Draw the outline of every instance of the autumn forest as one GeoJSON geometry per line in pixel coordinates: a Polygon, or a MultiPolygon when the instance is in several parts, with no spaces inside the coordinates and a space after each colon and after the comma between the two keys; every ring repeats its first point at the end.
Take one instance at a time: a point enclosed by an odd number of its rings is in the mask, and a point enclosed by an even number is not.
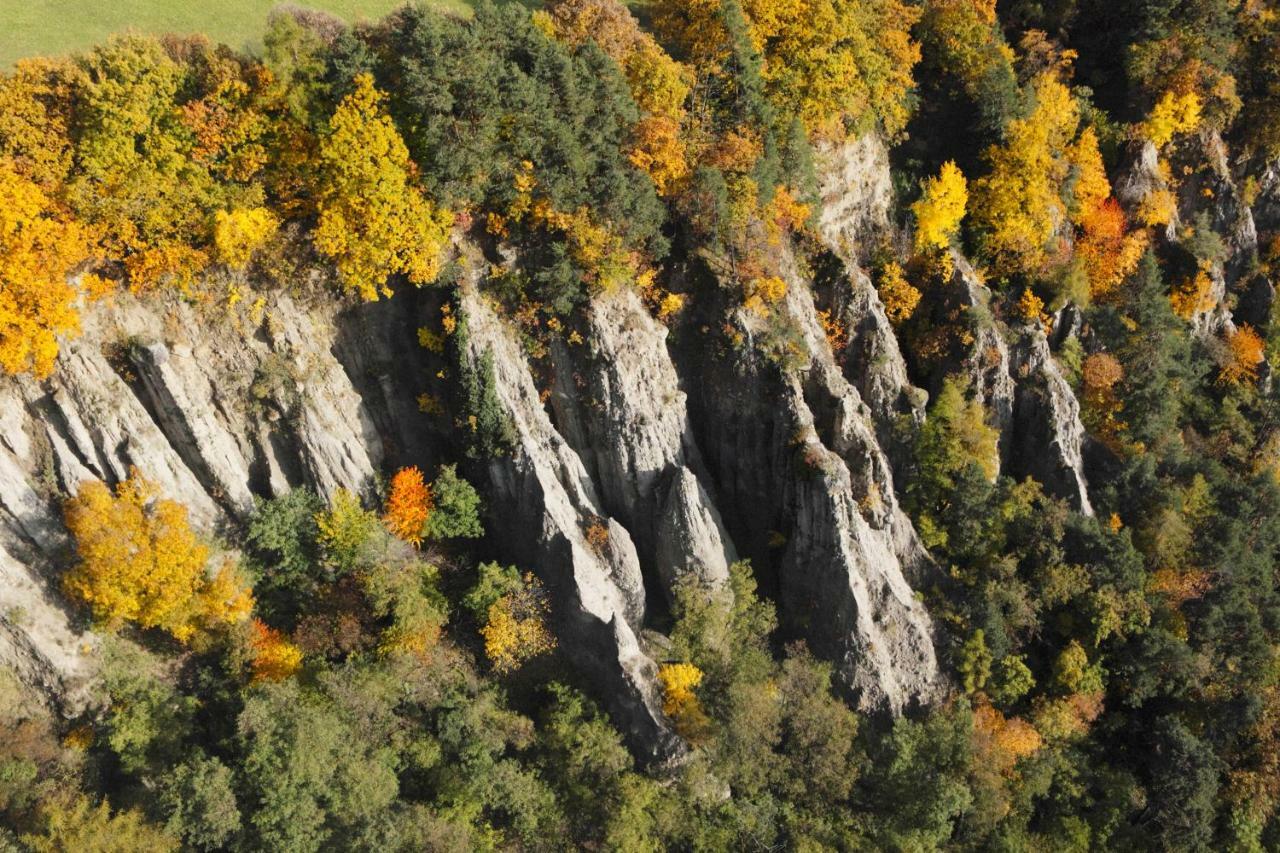
{"type": "Polygon", "coordinates": [[[1280,359],[1280,3],[1265,0],[552,0],[451,12],[412,3],[372,23],[281,5],[250,50],[191,35],[122,34],[77,55],[23,58],[0,73],[0,851],[319,850],[1280,850],[1280,403],[1270,359],[1280,359]]]}

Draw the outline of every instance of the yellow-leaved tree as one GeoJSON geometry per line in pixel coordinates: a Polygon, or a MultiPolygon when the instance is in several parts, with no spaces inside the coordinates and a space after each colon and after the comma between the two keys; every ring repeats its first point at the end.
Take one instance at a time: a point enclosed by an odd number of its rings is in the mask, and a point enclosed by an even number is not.
{"type": "Polygon", "coordinates": [[[920,48],[910,37],[910,29],[921,16],[917,6],[893,0],[870,3],[851,0],[746,0],[743,5],[751,21],[752,39],[764,49],[765,61],[763,76],[771,97],[790,114],[797,115],[810,130],[826,130],[842,118],[856,119],[868,114],[878,117],[888,135],[894,137],[905,127],[910,112],[909,97],[914,84],[911,71],[920,58],[920,48]]]}
{"type": "Polygon", "coordinates": [[[1162,148],[1170,142],[1174,136],[1186,133],[1195,129],[1199,125],[1201,116],[1201,102],[1198,94],[1194,91],[1182,93],[1170,91],[1165,93],[1153,108],[1142,128],[1148,139],[1158,148],[1162,148]]]}
{"type": "MultiPolygon", "coordinates": [[[[900,134],[909,119],[913,68],[920,58],[920,49],[909,33],[921,14],[917,6],[897,0],[862,2],[855,0],[741,0],[753,45],[764,56],[762,75],[770,100],[788,116],[799,118],[810,131],[838,131],[840,121],[876,117],[890,137],[900,134]]],[[[729,53],[729,34],[725,24],[724,0],[660,0],[651,6],[654,24],[661,36],[679,47],[700,70],[716,74],[729,53]]]]}
{"type": "Polygon", "coordinates": [[[357,75],[353,92],[341,101],[329,123],[329,132],[320,143],[318,155],[317,188],[319,219],[313,238],[318,249],[334,261],[345,286],[370,302],[391,294],[387,276],[402,273],[410,283],[420,286],[434,281],[440,271],[440,257],[453,216],[428,201],[414,181],[415,168],[399,133],[381,105],[385,96],[376,89],[371,74],[357,75]]]}
{"type": "Polygon", "coordinates": [[[73,87],[79,73],[72,61],[61,59],[31,58],[19,60],[10,74],[0,75],[0,158],[11,158],[17,169],[47,190],[52,192],[65,181],[72,164],[72,147],[69,134],[72,121],[73,87]]]}
{"type": "Polygon", "coordinates": [[[997,275],[1036,271],[1047,259],[1047,248],[1056,228],[1067,216],[1061,196],[1061,187],[1070,170],[1067,150],[1079,124],[1079,108],[1067,87],[1050,74],[1044,74],[1035,82],[1036,107],[1029,116],[1011,121],[1006,129],[1004,143],[988,150],[986,157],[991,166],[991,172],[974,182],[972,216],[983,237],[983,245],[997,275]]]}
{"type": "Polygon", "coordinates": [[[76,291],[68,282],[68,274],[85,256],[87,242],[79,226],[59,215],[50,200],[35,182],[18,173],[10,162],[0,160],[0,368],[9,373],[30,372],[42,378],[51,372],[58,350],[57,335],[78,332],[79,318],[75,307],[76,291]]]}
{"type": "Polygon", "coordinates": [[[938,177],[925,179],[921,196],[911,207],[916,220],[915,248],[918,253],[933,250],[946,250],[950,245],[965,214],[968,197],[967,182],[962,172],[953,161],[947,161],[942,166],[938,177]]]}
{"type": "Polygon", "coordinates": [[[659,667],[658,679],[663,689],[663,711],[675,724],[677,731],[688,740],[696,742],[705,736],[711,723],[694,691],[702,681],[704,673],[692,663],[669,663],[659,667]]]}
{"type": "Polygon", "coordinates": [[[685,103],[691,91],[692,70],[671,58],[619,0],[559,0],[550,4],[547,12],[535,13],[535,19],[554,36],[576,46],[591,39],[619,65],[625,75],[629,89],[643,115],[632,128],[628,157],[632,164],[648,173],[660,195],[672,194],[689,173],[686,143],[681,130],[686,118],[685,103]]]}
{"type": "Polygon", "coordinates": [[[186,508],[174,501],[157,497],[156,489],[135,471],[114,492],[100,481],[87,482],[65,506],[65,520],[72,535],[79,560],[64,579],[64,587],[71,596],[90,607],[96,620],[114,628],[128,622],[147,628],[161,628],[186,643],[202,628],[242,621],[249,616],[254,602],[233,562],[225,560],[211,579],[205,571],[211,552],[190,527],[186,508]]]}
{"type": "Polygon", "coordinates": [[[555,648],[556,640],[547,625],[549,607],[544,589],[539,581],[527,572],[519,588],[500,597],[489,606],[486,624],[481,630],[487,656],[496,672],[507,673],[519,668],[524,662],[555,648]]]}

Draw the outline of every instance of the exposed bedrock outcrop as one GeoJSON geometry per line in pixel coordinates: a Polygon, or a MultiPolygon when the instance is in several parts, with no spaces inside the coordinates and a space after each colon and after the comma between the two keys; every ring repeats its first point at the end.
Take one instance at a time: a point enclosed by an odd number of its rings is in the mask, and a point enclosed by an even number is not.
{"type": "Polygon", "coordinates": [[[1176,197],[1171,219],[1163,231],[1164,237],[1171,243],[1181,242],[1189,229],[1204,224],[1223,240],[1224,256],[1212,262],[1207,270],[1212,287],[1205,305],[1192,319],[1193,329],[1200,335],[1219,335],[1237,320],[1257,325],[1268,323],[1275,290],[1258,268],[1259,233],[1266,230],[1255,218],[1255,208],[1265,223],[1267,204],[1265,197],[1268,174],[1265,170],[1257,184],[1253,209],[1236,178],[1227,145],[1217,130],[1206,129],[1175,142],[1165,150],[1162,169],[1161,154],[1149,141],[1133,147],[1115,185],[1116,195],[1132,218],[1152,193],[1172,190],[1176,197]]]}
{"type": "Polygon", "coordinates": [[[1031,476],[1041,482],[1048,492],[1064,499],[1081,512],[1092,515],[1083,457],[1085,434],[1078,401],[1052,355],[1047,338],[1039,328],[1027,326],[1011,330],[990,312],[991,293],[964,257],[953,252],[954,275],[949,285],[948,300],[965,312],[973,338],[957,368],[986,406],[993,425],[999,431],[1001,468],[1015,477],[1031,476]]]}
{"type": "Polygon", "coordinates": [[[1023,329],[1011,353],[1013,371],[1018,380],[1015,393],[1011,456],[1016,474],[1033,476],[1049,493],[1067,500],[1074,508],[1087,515],[1094,514],[1088,492],[1083,454],[1085,435],[1078,402],[1051,353],[1045,334],[1037,328],[1023,329]]]}
{"type": "Polygon", "coordinates": [[[185,304],[141,303],[122,295],[111,305],[90,306],[83,315],[84,334],[64,343],[54,374],[48,380],[9,379],[0,389],[0,657],[53,695],[68,714],[80,710],[93,667],[94,638],[71,620],[55,588],[57,572],[70,557],[58,503],[90,478],[116,484],[136,468],[165,494],[183,502],[196,526],[210,533],[251,510],[253,496],[274,496],[304,485],[328,495],[339,487],[366,492],[383,461],[382,443],[353,381],[332,351],[336,325],[333,308],[310,311],[281,293],[267,301],[262,328],[225,319],[213,325],[185,304]]]}
{"type": "Polygon", "coordinates": [[[1011,360],[1004,328],[992,314],[991,305],[992,294],[965,257],[952,251],[953,274],[944,300],[948,308],[954,307],[964,312],[973,337],[957,369],[968,381],[970,388],[986,406],[993,425],[1000,434],[1002,466],[1008,463],[1012,440],[1014,405],[1016,390],[1011,367],[1011,360]]]}
{"type": "Polygon", "coordinates": [[[597,486],[603,507],[629,529],[645,567],[652,567],[669,602],[676,581],[690,573],[713,586],[727,581],[729,565],[737,555],[706,486],[706,478],[689,423],[686,400],[666,347],[667,329],[651,316],[633,290],[619,289],[598,298],[588,309],[584,343],[555,346],[555,389],[551,401],[559,428],[582,460],[597,486]]]}
{"type": "Polygon", "coordinates": [[[628,530],[608,514],[583,461],[554,426],[541,400],[526,358],[514,334],[469,284],[462,289],[461,309],[468,321],[467,357],[478,367],[487,356],[492,359],[494,391],[515,427],[516,439],[509,453],[488,461],[490,517],[503,530],[502,545],[523,564],[534,566],[550,592],[561,645],[567,658],[591,676],[633,748],[652,761],[666,761],[678,756],[684,747],[662,712],[655,663],[642,651],[638,637],[645,615],[645,589],[638,555],[628,530]],[[608,534],[588,537],[592,527],[608,534]]]}
{"type": "Polygon", "coordinates": [[[816,226],[832,250],[853,264],[862,259],[877,239],[888,231],[893,196],[892,179],[887,148],[878,134],[870,133],[840,144],[824,143],[818,145],[815,160],[821,203],[816,226]]]}
{"type": "Polygon", "coordinates": [[[798,332],[811,356],[803,369],[785,370],[770,360],[759,343],[769,321],[740,310],[735,319],[744,339],[740,347],[728,348],[703,336],[681,355],[701,447],[735,541],[754,560],[765,587],[776,595],[787,630],[804,637],[815,651],[836,663],[839,682],[864,707],[897,711],[913,703],[932,700],[940,688],[929,617],[907,580],[932,571],[930,559],[897,502],[891,467],[877,440],[871,411],[837,364],[816,314],[807,282],[801,280],[789,258],[783,257],[788,292],[780,313],[798,332]]]}
{"type": "MultiPolygon", "coordinates": [[[[1113,187],[1115,197],[1124,207],[1130,217],[1134,219],[1142,203],[1155,193],[1170,190],[1170,181],[1160,167],[1160,154],[1155,145],[1147,140],[1130,146],[1113,187]]],[[[1172,218],[1165,228],[1165,233],[1169,240],[1176,240],[1180,222],[1176,209],[1172,218]]]]}

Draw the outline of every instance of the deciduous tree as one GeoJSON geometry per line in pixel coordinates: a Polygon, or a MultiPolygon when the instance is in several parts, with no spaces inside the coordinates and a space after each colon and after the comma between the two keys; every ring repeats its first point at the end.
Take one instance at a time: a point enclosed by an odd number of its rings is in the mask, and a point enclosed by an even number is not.
{"type": "MultiPolygon", "coordinates": [[[[145,628],[162,628],[184,642],[191,639],[205,622],[239,621],[247,616],[243,589],[223,578],[212,581],[205,575],[210,552],[190,528],[186,507],[171,500],[157,497],[156,489],[136,472],[118,485],[115,494],[99,480],[83,484],[78,495],[66,503],[65,520],[74,540],[79,561],[64,578],[64,586],[73,597],[89,606],[98,620],[112,627],[131,621],[145,628]],[[241,602],[209,611],[207,594],[213,582],[241,602]]],[[[233,564],[226,563],[218,572],[234,572],[233,564]]]]}
{"type": "Polygon", "coordinates": [[[38,184],[18,173],[10,161],[0,160],[0,368],[9,373],[31,372],[41,379],[52,371],[58,350],[58,336],[79,332],[79,317],[75,305],[76,291],[68,279],[72,271],[86,256],[87,240],[82,229],[59,212],[38,184]]]}
{"type": "Polygon", "coordinates": [[[968,200],[967,180],[953,161],[948,161],[942,166],[938,177],[926,179],[923,183],[921,198],[911,205],[916,220],[915,246],[917,252],[948,249],[958,230],[965,213],[968,200]]]}
{"type": "Polygon", "coordinates": [[[398,273],[418,287],[435,280],[452,215],[429,202],[413,180],[415,170],[403,141],[382,106],[384,99],[369,74],[356,77],[354,91],[341,102],[329,122],[329,131],[319,146],[317,185],[319,218],[313,238],[318,249],[334,261],[346,287],[368,301],[392,294],[387,278],[398,273]]]}
{"type": "Polygon", "coordinates": [[[416,466],[400,469],[391,480],[383,521],[389,531],[402,540],[416,546],[421,543],[434,503],[431,489],[425,482],[421,472],[416,466]]]}

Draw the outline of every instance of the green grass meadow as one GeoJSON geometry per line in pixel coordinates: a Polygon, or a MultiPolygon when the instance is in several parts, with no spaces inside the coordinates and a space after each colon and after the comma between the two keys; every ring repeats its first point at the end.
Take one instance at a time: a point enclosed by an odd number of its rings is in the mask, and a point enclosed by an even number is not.
{"type": "MultiPolygon", "coordinates": [[[[0,0],[0,69],[7,69],[18,59],[30,56],[60,55],[83,50],[106,40],[111,34],[132,31],[150,34],[177,33],[204,33],[213,40],[240,49],[258,46],[269,13],[280,0],[0,0]]],[[[303,0],[294,4],[327,11],[349,22],[375,20],[403,4],[406,0],[303,0]]],[[[432,0],[434,5],[463,12],[470,8],[464,0],[432,0]]]]}

